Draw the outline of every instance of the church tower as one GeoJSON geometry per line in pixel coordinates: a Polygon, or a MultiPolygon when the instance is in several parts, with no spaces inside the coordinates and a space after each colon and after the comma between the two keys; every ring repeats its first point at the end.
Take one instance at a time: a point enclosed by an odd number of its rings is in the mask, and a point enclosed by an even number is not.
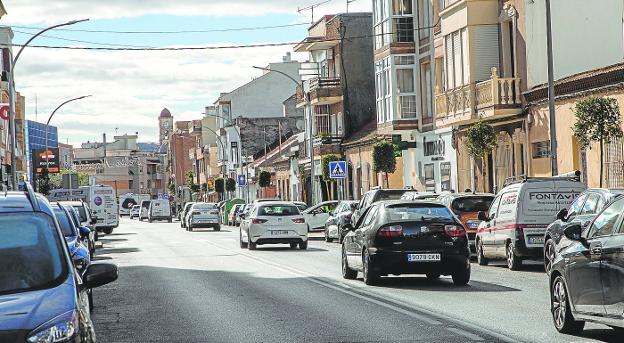
{"type": "Polygon", "coordinates": [[[161,112],[159,118],[159,142],[161,145],[168,140],[169,134],[173,128],[173,118],[170,112],[166,107],[161,112]]]}

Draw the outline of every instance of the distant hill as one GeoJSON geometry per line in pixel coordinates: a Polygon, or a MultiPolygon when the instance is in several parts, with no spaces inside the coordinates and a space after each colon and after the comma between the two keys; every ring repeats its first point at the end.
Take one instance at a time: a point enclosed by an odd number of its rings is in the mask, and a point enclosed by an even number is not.
{"type": "Polygon", "coordinates": [[[159,147],[159,144],[157,143],[137,143],[139,150],[139,151],[146,152],[157,152],[159,147]]]}

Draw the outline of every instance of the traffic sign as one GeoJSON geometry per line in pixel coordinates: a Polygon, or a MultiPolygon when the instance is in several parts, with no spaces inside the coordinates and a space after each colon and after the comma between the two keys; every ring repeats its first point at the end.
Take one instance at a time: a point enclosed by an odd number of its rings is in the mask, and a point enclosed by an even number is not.
{"type": "Polygon", "coordinates": [[[329,174],[331,179],[344,179],[346,178],[347,170],[347,165],[346,161],[333,161],[329,163],[329,174]]]}
{"type": "Polygon", "coordinates": [[[238,181],[238,186],[241,187],[245,187],[247,184],[246,176],[244,175],[238,175],[237,179],[238,181]]]}

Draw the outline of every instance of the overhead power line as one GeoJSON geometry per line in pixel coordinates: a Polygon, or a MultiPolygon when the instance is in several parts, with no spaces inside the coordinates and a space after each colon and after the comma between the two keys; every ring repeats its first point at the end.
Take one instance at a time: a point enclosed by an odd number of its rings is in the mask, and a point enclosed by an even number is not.
{"type": "MultiPolygon", "coordinates": [[[[115,47],[141,48],[155,48],[148,46],[143,46],[129,45],[117,43],[116,44],[110,43],[95,42],[89,41],[78,40],[49,35],[42,34],[40,37],[44,37],[46,38],[59,40],[87,44],[106,46],[115,47]]],[[[16,30],[12,31],[16,32],[29,35],[33,35],[33,33],[16,30]]]]}

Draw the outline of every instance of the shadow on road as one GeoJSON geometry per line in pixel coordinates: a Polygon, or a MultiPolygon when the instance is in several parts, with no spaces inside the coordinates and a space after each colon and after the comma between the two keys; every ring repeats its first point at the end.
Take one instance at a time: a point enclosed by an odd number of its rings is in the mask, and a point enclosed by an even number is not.
{"type": "Polygon", "coordinates": [[[119,236],[123,236],[136,235],[138,234],[133,232],[130,232],[126,233],[114,233],[102,236],[103,237],[108,237],[119,236]]]}
{"type": "Polygon", "coordinates": [[[193,228],[193,231],[188,231],[191,233],[204,233],[208,232],[221,233],[228,233],[233,231],[221,229],[220,231],[216,231],[212,229],[208,228],[204,229],[197,228],[193,228]]]}
{"type": "MultiPolygon", "coordinates": [[[[524,263],[520,268],[518,271],[523,272],[545,274],[544,265],[538,262],[535,262],[531,261],[532,263],[530,264],[524,263]]],[[[504,261],[502,262],[497,261],[493,263],[490,263],[489,267],[508,269],[507,265],[504,261]]]]}
{"type": "Polygon", "coordinates": [[[261,251],[265,251],[286,252],[300,252],[298,253],[307,252],[316,252],[327,251],[329,250],[319,248],[309,247],[305,250],[301,250],[298,248],[291,248],[287,246],[258,246],[257,250],[261,251]]]}
{"type": "Polygon", "coordinates": [[[382,277],[379,283],[379,287],[401,289],[407,289],[431,291],[442,291],[465,292],[519,292],[519,289],[483,282],[471,280],[467,286],[455,286],[450,278],[444,277],[437,280],[428,280],[425,276],[419,277],[382,277]]]}
{"type": "Polygon", "coordinates": [[[133,253],[138,252],[141,250],[137,248],[103,248],[97,250],[97,255],[119,254],[126,253],[133,253]]]}

